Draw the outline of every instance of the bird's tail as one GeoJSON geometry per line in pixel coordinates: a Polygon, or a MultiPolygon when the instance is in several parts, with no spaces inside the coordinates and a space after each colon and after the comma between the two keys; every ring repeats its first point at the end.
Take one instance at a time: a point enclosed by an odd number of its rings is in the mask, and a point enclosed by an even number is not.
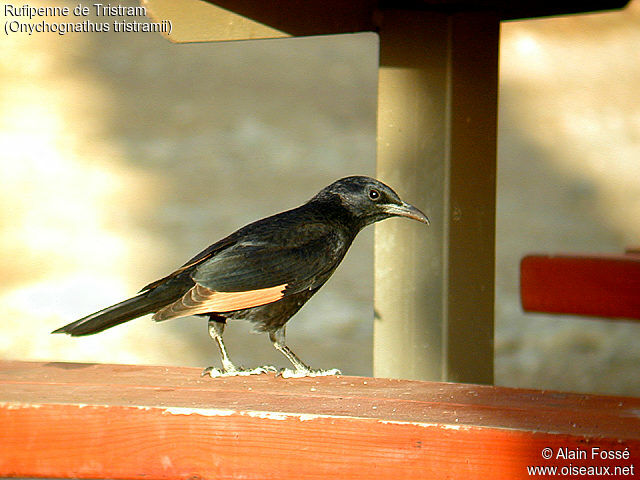
{"type": "Polygon", "coordinates": [[[64,333],[74,336],[83,336],[97,333],[149,313],[153,312],[166,304],[166,299],[150,298],[148,290],[136,296],[84,317],[58,329],[51,333],[64,333]]]}

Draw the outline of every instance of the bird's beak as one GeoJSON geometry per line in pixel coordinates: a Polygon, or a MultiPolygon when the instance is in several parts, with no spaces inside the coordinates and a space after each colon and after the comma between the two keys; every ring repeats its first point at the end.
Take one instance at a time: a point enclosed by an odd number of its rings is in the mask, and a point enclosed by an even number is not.
{"type": "Polygon", "coordinates": [[[404,202],[400,205],[394,204],[390,204],[385,207],[385,211],[391,215],[396,216],[400,216],[405,217],[419,221],[428,225],[430,225],[430,222],[428,218],[424,213],[414,206],[404,202]]]}

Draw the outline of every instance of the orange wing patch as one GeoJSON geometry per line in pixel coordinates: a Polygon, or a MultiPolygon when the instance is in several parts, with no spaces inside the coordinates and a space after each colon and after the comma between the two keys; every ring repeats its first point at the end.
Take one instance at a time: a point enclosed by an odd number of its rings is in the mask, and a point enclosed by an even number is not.
{"type": "Polygon", "coordinates": [[[154,321],[159,321],[191,315],[213,312],[221,313],[250,308],[259,306],[274,302],[282,298],[287,284],[255,290],[239,292],[219,292],[197,284],[178,300],[157,311],[153,317],[154,321]]]}

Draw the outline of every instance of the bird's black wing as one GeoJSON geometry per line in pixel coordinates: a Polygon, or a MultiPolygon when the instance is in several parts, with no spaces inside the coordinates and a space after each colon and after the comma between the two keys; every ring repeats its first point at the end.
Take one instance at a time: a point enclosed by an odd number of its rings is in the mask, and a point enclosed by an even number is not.
{"type": "Polygon", "coordinates": [[[277,229],[268,235],[252,235],[242,236],[231,246],[220,251],[198,264],[190,273],[195,285],[179,299],[156,313],[153,318],[157,321],[189,315],[216,312],[226,312],[251,308],[273,302],[299,292],[318,288],[328,279],[342,259],[351,241],[338,230],[322,222],[288,225],[286,229],[277,229]]]}
{"type": "Polygon", "coordinates": [[[218,252],[233,245],[235,243],[236,235],[232,234],[211,245],[199,253],[188,261],[178,269],[174,271],[170,274],[147,285],[139,291],[142,292],[153,289],[173,278],[203,262],[214,255],[218,252]]]}
{"type": "Polygon", "coordinates": [[[321,222],[301,224],[287,229],[287,233],[274,238],[264,238],[249,236],[204,261],[195,268],[191,276],[195,282],[210,289],[222,292],[240,292],[257,290],[286,284],[286,294],[295,293],[305,289],[315,288],[324,283],[343,257],[349,242],[340,232],[331,226],[321,222]]]}

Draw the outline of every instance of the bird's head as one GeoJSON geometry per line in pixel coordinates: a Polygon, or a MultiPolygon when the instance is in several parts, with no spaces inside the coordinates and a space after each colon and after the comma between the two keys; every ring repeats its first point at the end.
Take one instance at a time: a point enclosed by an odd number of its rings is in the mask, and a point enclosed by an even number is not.
{"type": "Polygon", "coordinates": [[[397,194],[390,187],[375,179],[363,176],[352,176],[343,178],[324,188],[315,198],[338,199],[344,208],[348,210],[354,217],[358,219],[360,228],[375,222],[394,216],[407,217],[429,225],[429,219],[425,214],[415,207],[401,200],[397,194]]]}

